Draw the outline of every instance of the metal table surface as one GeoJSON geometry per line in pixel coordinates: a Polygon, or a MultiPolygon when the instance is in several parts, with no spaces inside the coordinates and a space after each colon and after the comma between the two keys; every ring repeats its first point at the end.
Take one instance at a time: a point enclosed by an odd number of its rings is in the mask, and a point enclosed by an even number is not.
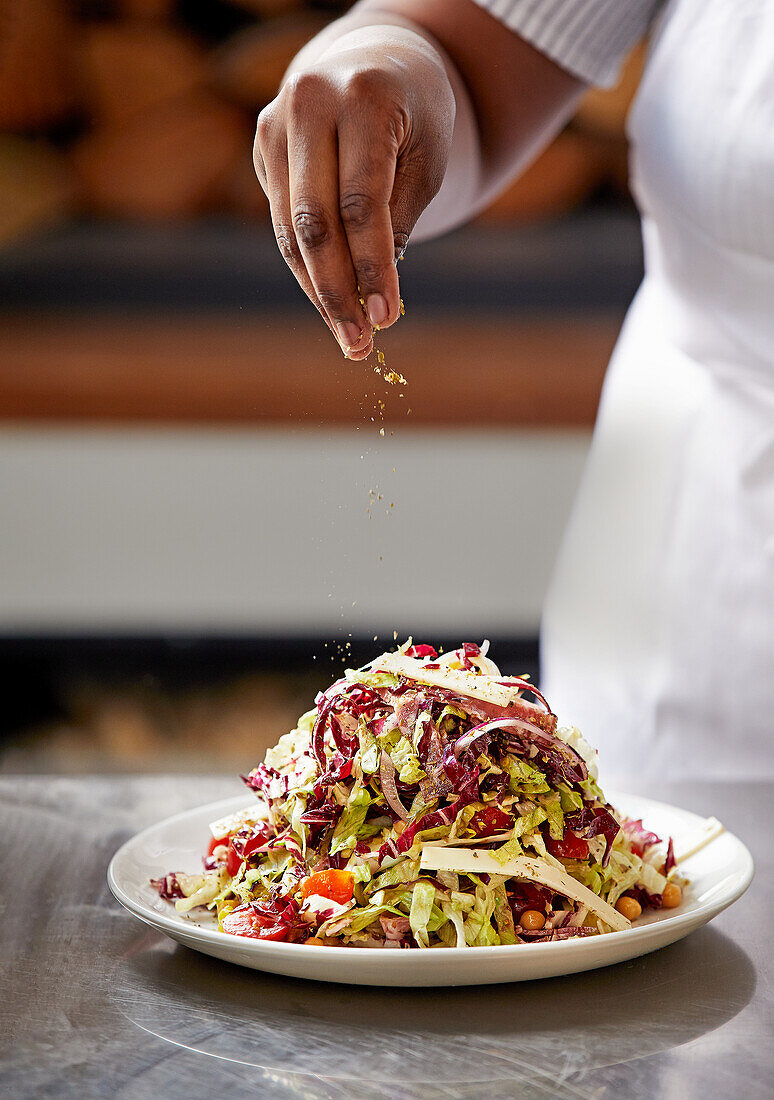
{"type": "Polygon", "coordinates": [[[11,1097],[264,1097],[345,1100],[481,1097],[549,1098],[658,1097],[771,1097],[774,1065],[772,1017],[772,784],[693,784],[638,791],[720,819],[752,847],[757,877],[745,897],[704,929],[650,956],[585,974],[530,983],[440,990],[383,990],[305,982],[244,970],[185,949],[139,923],[112,899],[104,879],[108,861],[119,845],[137,830],[174,812],[239,792],[239,781],[193,777],[30,778],[0,778],[0,824],[3,839],[0,884],[0,1095],[11,1097]]]}

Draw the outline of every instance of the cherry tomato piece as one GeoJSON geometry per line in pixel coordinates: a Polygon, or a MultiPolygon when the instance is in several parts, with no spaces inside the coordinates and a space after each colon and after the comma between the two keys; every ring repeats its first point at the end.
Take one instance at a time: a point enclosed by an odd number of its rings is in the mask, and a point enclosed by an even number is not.
{"type": "Polygon", "coordinates": [[[513,817],[494,804],[478,811],[471,817],[470,826],[477,836],[485,836],[494,834],[511,828],[513,824],[513,817]]]}
{"type": "Polygon", "coordinates": [[[301,886],[300,893],[305,898],[311,895],[322,896],[340,904],[344,904],[352,899],[354,887],[354,876],[349,872],[343,870],[329,869],[312,874],[301,886]]]}
{"type": "Polygon", "coordinates": [[[589,849],[588,843],[570,830],[566,830],[561,840],[555,840],[549,837],[546,840],[546,845],[549,852],[557,858],[576,859],[584,859],[588,857],[589,849]]]}
{"type": "Polygon", "coordinates": [[[243,858],[246,858],[265,845],[270,837],[269,830],[262,829],[244,843],[243,852],[243,858]]]}
{"type": "Polygon", "coordinates": [[[261,829],[245,841],[242,837],[238,837],[238,849],[234,844],[234,837],[230,837],[226,863],[227,871],[232,877],[237,874],[243,860],[265,845],[271,833],[265,829],[261,829]]]}
{"type": "Polygon", "coordinates": [[[207,856],[212,856],[216,847],[229,844],[229,836],[227,835],[219,838],[213,837],[210,841],[207,852],[207,856]]]}
{"type": "Polygon", "coordinates": [[[226,866],[228,874],[232,877],[236,876],[242,863],[242,858],[235,850],[233,846],[233,840],[230,840],[228,847],[226,859],[226,866]]]}
{"type": "Polygon", "coordinates": [[[234,910],[222,919],[222,927],[224,932],[234,935],[267,940],[284,940],[288,930],[285,926],[277,924],[263,924],[258,916],[250,908],[234,910]]]}

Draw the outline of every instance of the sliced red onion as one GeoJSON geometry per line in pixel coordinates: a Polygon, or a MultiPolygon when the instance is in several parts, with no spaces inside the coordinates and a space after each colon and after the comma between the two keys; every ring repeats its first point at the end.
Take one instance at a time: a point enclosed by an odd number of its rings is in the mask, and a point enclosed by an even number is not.
{"type": "Polygon", "coordinates": [[[527,691],[533,694],[543,705],[548,713],[551,713],[550,707],[545,697],[536,686],[527,681],[517,677],[509,677],[511,678],[494,681],[499,685],[511,688],[516,688],[522,691],[527,691]]]}
{"type": "Polygon", "coordinates": [[[396,771],[393,761],[386,751],[382,749],[380,761],[380,779],[382,792],[390,806],[399,817],[405,821],[409,819],[409,813],[399,798],[395,779],[396,771]]]}
{"type": "Polygon", "coordinates": [[[476,727],[461,736],[454,744],[454,754],[458,759],[478,741],[491,735],[493,731],[493,723],[486,723],[481,726],[476,727]]]}

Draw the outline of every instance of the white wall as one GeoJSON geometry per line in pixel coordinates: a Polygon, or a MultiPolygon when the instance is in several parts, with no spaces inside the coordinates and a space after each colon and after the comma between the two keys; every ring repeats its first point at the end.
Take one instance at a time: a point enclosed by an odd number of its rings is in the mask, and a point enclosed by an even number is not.
{"type": "Polygon", "coordinates": [[[0,632],[152,631],[285,632],[405,634],[417,629],[468,633],[527,634],[535,631],[548,577],[588,445],[587,433],[433,432],[388,431],[384,438],[371,426],[338,431],[13,429],[0,432],[0,632]],[[384,494],[369,509],[369,488],[384,494]]]}

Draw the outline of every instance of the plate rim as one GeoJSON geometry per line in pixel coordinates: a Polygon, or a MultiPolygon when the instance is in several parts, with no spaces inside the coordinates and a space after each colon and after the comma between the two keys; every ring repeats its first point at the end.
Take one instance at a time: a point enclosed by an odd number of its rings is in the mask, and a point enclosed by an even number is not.
{"type": "MultiPolygon", "coordinates": [[[[164,933],[182,932],[205,943],[223,944],[225,934],[217,930],[203,927],[152,909],[126,892],[117,880],[116,867],[131,849],[163,826],[170,826],[191,815],[215,810],[242,799],[236,795],[213,802],[201,804],[179,812],[146,827],[127,839],[112,856],[107,869],[107,882],[113,896],[124,908],[146,924],[164,933]]],[[[547,952],[584,953],[599,950],[603,937],[593,936],[542,943],[449,947],[440,952],[387,952],[382,947],[357,947],[357,955],[372,959],[432,957],[442,960],[498,957],[527,959],[545,957],[547,952]]],[[[604,941],[626,937],[628,943],[643,942],[662,933],[664,927],[677,931],[686,925],[705,924],[742,897],[753,881],[755,870],[753,858],[747,846],[731,830],[725,829],[723,833],[737,845],[742,863],[740,881],[730,894],[704,903],[688,912],[665,917],[651,924],[604,934],[604,941]]],[[[301,957],[302,952],[320,959],[320,948],[313,945],[251,939],[246,937],[229,937],[241,941],[233,946],[256,956],[280,957],[289,953],[301,957]]],[[[618,798],[642,801],[654,808],[691,815],[698,823],[706,819],[693,811],[645,796],[616,791],[608,796],[613,806],[618,798]]],[[[325,958],[343,957],[353,959],[353,948],[345,946],[325,946],[325,958]]]]}

